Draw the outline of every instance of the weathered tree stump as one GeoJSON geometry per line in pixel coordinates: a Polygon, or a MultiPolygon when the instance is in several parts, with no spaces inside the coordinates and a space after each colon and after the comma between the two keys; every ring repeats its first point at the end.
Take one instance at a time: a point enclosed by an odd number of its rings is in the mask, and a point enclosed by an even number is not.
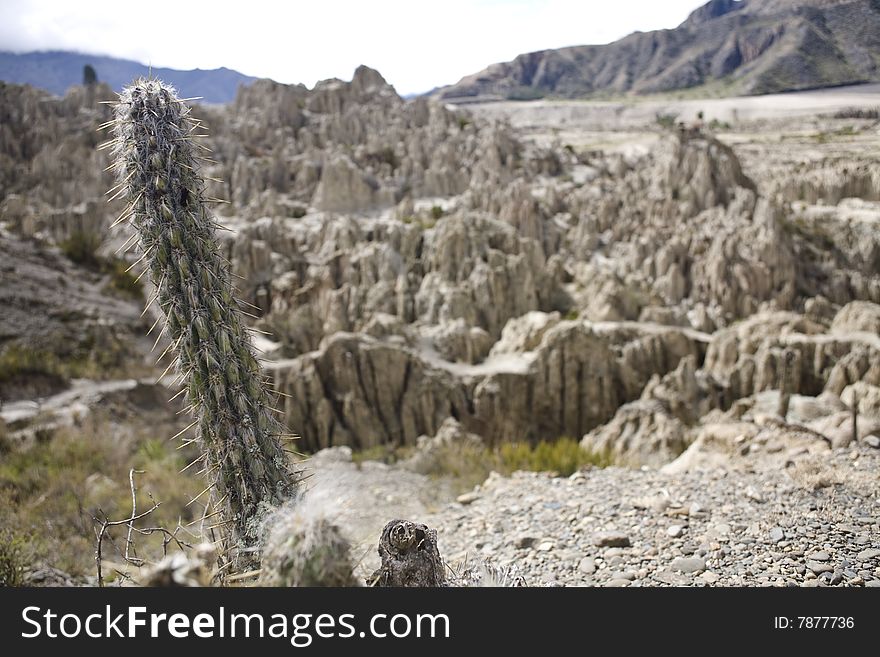
{"type": "Polygon", "coordinates": [[[378,546],[378,550],[381,560],[381,566],[367,580],[367,585],[382,587],[442,587],[448,585],[445,575],[445,566],[437,546],[437,532],[426,525],[405,520],[391,520],[383,529],[378,546]]]}

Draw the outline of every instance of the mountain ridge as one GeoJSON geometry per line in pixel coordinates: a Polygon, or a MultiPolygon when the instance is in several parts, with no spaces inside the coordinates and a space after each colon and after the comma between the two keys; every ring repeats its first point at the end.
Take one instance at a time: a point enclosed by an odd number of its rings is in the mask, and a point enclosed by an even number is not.
{"type": "Polygon", "coordinates": [[[694,10],[677,28],[634,33],[610,44],[573,46],[522,54],[508,62],[493,64],[480,72],[464,77],[458,83],[433,91],[432,96],[446,100],[484,98],[519,100],[543,97],[582,98],[606,95],[663,93],[710,86],[723,95],[774,93],[880,80],[880,0],[712,0],[694,10]]]}
{"type": "Polygon", "coordinates": [[[186,89],[187,96],[199,96],[207,103],[227,103],[233,100],[240,84],[248,84],[258,79],[228,68],[183,70],[161,67],[152,67],[133,60],[62,50],[48,50],[20,53],[0,50],[0,80],[17,84],[29,84],[62,97],[71,86],[81,84],[85,65],[94,66],[99,81],[108,83],[116,92],[136,78],[151,73],[177,88],[186,89]]]}

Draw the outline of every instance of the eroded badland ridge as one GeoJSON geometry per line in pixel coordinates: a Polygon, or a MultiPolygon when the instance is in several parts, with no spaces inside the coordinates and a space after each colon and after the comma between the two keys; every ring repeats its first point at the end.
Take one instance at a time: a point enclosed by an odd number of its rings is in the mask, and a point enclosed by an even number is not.
{"type": "MultiPolygon", "coordinates": [[[[863,94],[863,108],[828,105],[822,112],[718,114],[706,100],[702,122],[678,126],[661,105],[620,122],[599,106],[577,105],[577,121],[561,121],[553,104],[533,105],[500,121],[504,106],[452,108],[429,99],[403,100],[376,70],[360,67],[351,82],[328,81],[311,90],[262,80],[242,89],[231,105],[197,110],[210,129],[209,195],[230,201],[215,208],[226,231],[222,244],[255,327],[270,334],[259,342],[288,427],[300,435],[299,450],[317,453],[311,499],[334,508],[357,541],[372,541],[388,517],[419,516],[438,528],[444,555],[456,562],[470,555],[518,566],[530,583],[601,584],[880,584],[878,482],[880,415],[880,182],[877,95],[863,94]],[[581,469],[567,478],[543,474],[496,475],[458,501],[448,465],[511,444],[562,439],[580,440],[582,452],[614,467],[581,469]],[[394,449],[396,464],[362,461],[362,454],[394,449]]],[[[115,260],[129,233],[109,226],[123,209],[102,198],[113,183],[95,128],[108,119],[109,88],[75,89],[61,100],[24,86],[0,86],[2,376],[7,524],[22,528],[30,521],[21,509],[49,482],[25,478],[27,456],[74,448],[86,432],[119,463],[131,457],[173,472],[163,445],[143,446],[184,426],[169,377],[159,384],[146,332],[156,316],[140,313],[150,287],[124,271],[140,254],[115,260]]],[[[128,485],[100,463],[71,454],[80,471],[67,483],[85,510],[128,495],[128,485]]],[[[67,530],[86,547],[90,531],[71,520],[67,530]]]]}

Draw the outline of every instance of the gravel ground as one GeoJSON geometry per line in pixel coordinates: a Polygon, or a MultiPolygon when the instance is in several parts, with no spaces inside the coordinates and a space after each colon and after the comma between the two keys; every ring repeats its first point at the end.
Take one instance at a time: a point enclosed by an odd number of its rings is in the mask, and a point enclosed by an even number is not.
{"type": "Polygon", "coordinates": [[[613,468],[587,470],[563,479],[546,473],[515,473],[510,479],[496,475],[425,521],[438,529],[441,553],[453,567],[484,558],[500,566],[514,565],[530,585],[607,586],[880,586],[880,502],[877,497],[880,450],[863,445],[812,456],[787,468],[770,468],[746,461],[726,469],[701,470],[672,475],[656,471],[613,468]]]}

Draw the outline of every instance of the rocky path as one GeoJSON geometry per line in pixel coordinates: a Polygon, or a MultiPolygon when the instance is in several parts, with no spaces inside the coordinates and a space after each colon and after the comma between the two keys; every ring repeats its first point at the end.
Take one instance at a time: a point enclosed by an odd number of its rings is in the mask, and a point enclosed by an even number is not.
{"type": "Polygon", "coordinates": [[[462,498],[470,504],[452,504],[430,520],[440,531],[442,551],[452,563],[468,555],[486,557],[502,565],[516,564],[531,584],[622,586],[703,585],[730,586],[880,586],[880,504],[877,472],[880,467],[880,451],[867,445],[818,455],[785,469],[722,469],[694,471],[673,475],[655,471],[614,468],[581,472],[564,479],[536,473],[516,473],[512,478],[492,477],[473,495],[462,498]]]}
{"type": "Polygon", "coordinates": [[[4,403],[0,409],[0,418],[8,425],[14,426],[35,420],[40,417],[65,425],[71,424],[76,414],[85,415],[90,411],[92,405],[107,393],[130,390],[138,386],[138,381],[134,379],[99,381],[84,379],[73,379],[70,388],[59,393],[43,398],[20,400],[4,403]]]}
{"type": "Polygon", "coordinates": [[[607,586],[880,586],[880,486],[880,451],[865,444],[816,454],[781,469],[748,460],[732,462],[729,467],[665,473],[661,470],[591,469],[564,478],[545,473],[517,473],[508,478],[494,475],[474,491],[444,504],[448,492],[431,479],[392,467],[368,463],[359,467],[344,458],[316,459],[316,495],[335,503],[344,497],[342,522],[356,517],[359,545],[368,545],[384,521],[400,517],[423,521],[438,530],[440,551],[453,568],[486,559],[499,566],[514,566],[530,585],[607,586]]]}

